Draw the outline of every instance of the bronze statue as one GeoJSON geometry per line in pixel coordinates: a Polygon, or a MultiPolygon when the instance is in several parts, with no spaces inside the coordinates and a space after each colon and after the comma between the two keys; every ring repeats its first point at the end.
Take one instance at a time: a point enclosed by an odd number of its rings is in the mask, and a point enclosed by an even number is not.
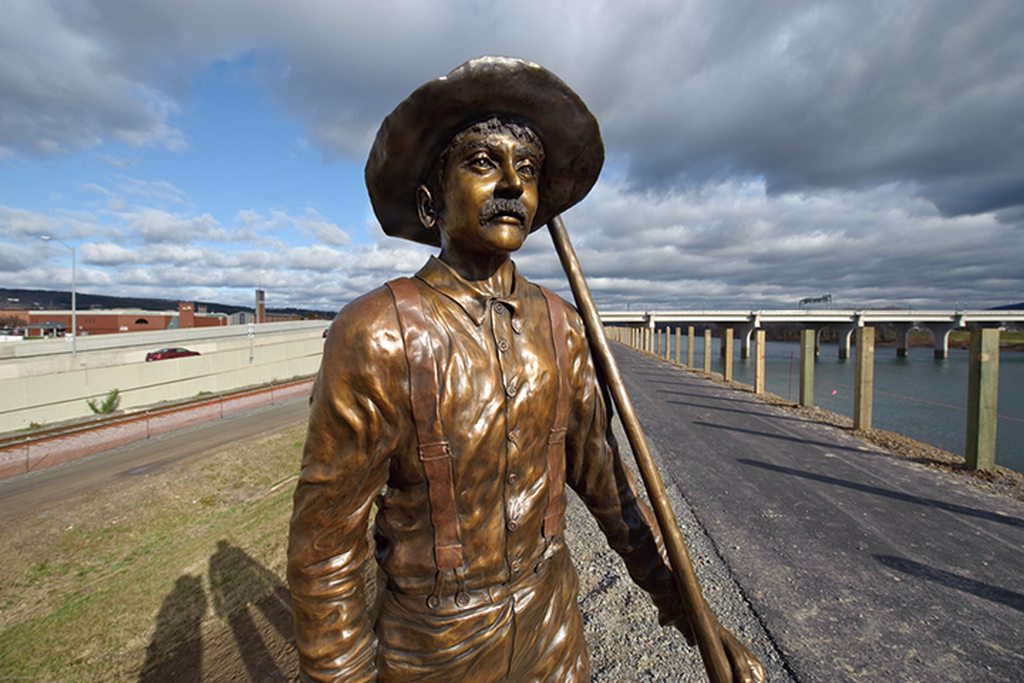
{"type": "MultiPolygon", "coordinates": [[[[566,483],[580,495],[637,583],[653,597],[661,623],[675,625],[693,643],[687,615],[651,512],[639,499],[609,429],[606,405],[580,316],[565,301],[520,276],[510,257],[533,231],[584,198],[596,180],[604,160],[597,120],[572,90],[542,66],[514,59],[484,56],[418,88],[383,121],[366,164],[366,180],[374,210],[386,233],[441,247],[415,277],[394,280],[345,306],[332,325],[311,402],[311,415],[291,525],[288,568],[303,678],[316,681],[589,681],[590,673],[577,598],[577,578],[562,537],[566,483]],[[387,579],[379,615],[371,624],[361,571],[368,553],[367,527],[375,506],[376,557],[387,579]]],[[[760,666],[745,647],[714,622],[735,680],[761,680],[760,666]]]]}

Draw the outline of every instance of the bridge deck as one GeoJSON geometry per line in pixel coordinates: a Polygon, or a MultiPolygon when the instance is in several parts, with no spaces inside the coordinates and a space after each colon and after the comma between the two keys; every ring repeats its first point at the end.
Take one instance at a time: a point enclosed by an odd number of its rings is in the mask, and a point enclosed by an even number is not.
{"type": "Polygon", "coordinates": [[[622,346],[615,346],[621,369],[652,448],[668,464],[663,476],[677,485],[711,539],[797,680],[929,681],[934,680],[1021,681],[1024,674],[1024,503],[967,485],[960,477],[889,455],[841,431],[760,402],[750,394],[719,385],[622,346]]]}

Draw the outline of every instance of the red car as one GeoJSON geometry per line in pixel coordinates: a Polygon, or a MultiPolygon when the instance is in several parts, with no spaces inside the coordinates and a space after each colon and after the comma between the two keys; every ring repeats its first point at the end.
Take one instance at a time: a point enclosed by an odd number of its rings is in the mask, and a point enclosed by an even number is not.
{"type": "Polygon", "coordinates": [[[146,358],[147,362],[151,361],[201,355],[196,351],[192,351],[185,348],[177,347],[170,347],[161,349],[147,353],[146,358]]]}

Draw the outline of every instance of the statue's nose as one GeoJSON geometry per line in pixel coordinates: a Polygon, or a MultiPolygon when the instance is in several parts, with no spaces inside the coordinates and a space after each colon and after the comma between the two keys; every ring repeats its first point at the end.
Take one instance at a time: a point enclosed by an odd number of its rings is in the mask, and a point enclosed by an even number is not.
{"type": "Polygon", "coordinates": [[[504,161],[501,166],[501,176],[496,187],[496,194],[499,193],[504,196],[516,198],[522,195],[523,191],[523,183],[518,171],[515,167],[513,160],[509,159],[504,161]]]}

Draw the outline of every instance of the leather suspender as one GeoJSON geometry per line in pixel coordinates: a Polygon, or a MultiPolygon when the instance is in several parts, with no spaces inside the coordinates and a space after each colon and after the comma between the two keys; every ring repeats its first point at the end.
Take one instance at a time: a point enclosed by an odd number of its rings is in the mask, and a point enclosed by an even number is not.
{"type": "Polygon", "coordinates": [[[428,491],[431,519],[434,530],[434,547],[436,564],[439,572],[463,567],[464,561],[462,544],[459,539],[454,487],[452,454],[448,442],[444,437],[441,425],[438,405],[439,391],[437,368],[423,313],[423,304],[415,284],[407,277],[386,283],[395,299],[409,370],[411,409],[417,436],[419,458],[423,465],[428,491]]]}
{"type": "MultiPolygon", "coordinates": [[[[409,370],[410,404],[417,437],[419,458],[423,466],[427,484],[431,520],[434,531],[435,562],[439,571],[459,569],[464,566],[464,553],[459,537],[451,449],[444,436],[439,413],[439,384],[436,364],[423,313],[423,303],[416,286],[410,278],[400,278],[386,283],[395,301],[409,370]]],[[[545,288],[539,287],[544,296],[548,311],[556,362],[557,390],[555,417],[549,434],[547,454],[548,492],[543,528],[544,538],[549,539],[564,531],[565,439],[571,395],[566,382],[568,365],[567,355],[568,325],[564,309],[557,296],[545,288]]]]}
{"type": "Polygon", "coordinates": [[[543,287],[539,287],[544,296],[547,305],[556,362],[557,380],[556,412],[553,424],[549,434],[547,459],[548,479],[548,498],[543,530],[545,538],[550,539],[563,531],[565,500],[565,441],[570,400],[570,393],[567,386],[567,365],[568,326],[564,308],[555,294],[543,287]]]}

